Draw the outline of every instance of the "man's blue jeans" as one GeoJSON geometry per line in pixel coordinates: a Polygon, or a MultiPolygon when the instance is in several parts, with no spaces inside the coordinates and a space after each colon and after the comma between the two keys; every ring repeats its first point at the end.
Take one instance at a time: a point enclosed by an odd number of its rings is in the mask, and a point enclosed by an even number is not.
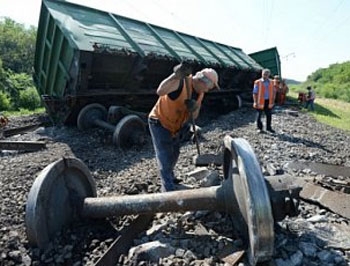
{"type": "Polygon", "coordinates": [[[305,107],[306,109],[310,109],[308,107],[310,106],[311,111],[314,111],[314,101],[312,98],[311,100],[307,100],[305,107]]]}
{"type": "Polygon", "coordinates": [[[161,179],[162,191],[174,191],[174,173],[173,171],[179,157],[180,149],[180,136],[173,137],[169,131],[163,127],[159,121],[149,117],[148,122],[150,131],[154,148],[161,179]]]}

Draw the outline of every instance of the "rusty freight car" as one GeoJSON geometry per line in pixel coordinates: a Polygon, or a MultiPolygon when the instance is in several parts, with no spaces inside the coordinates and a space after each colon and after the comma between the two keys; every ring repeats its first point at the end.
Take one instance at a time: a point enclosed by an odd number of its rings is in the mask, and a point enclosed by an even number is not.
{"type": "Polygon", "coordinates": [[[209,93],[204,102],[202,107],[209,109],[214,106],[216,110],[220,108],[223,112],[236,108],[240,103],[238,95],[243,92],[251,89],[252,81],[258,76],[262,66],[240,49],[139,21],[122,16],[63,1],[43,0],[38,28],[37,40],[34,67],[34,80],[38,91],[42,98],[48,113],[54,121],[67,124],[76,123],[79,114],[86,105],[97,104],[107,109],[111,106],[122,106],[138,112],[148,112],[157,99],[156,88],[161,80],[171,73],[173,67],[180,62],[185,61],[190,62],[194,72],[204,67],[212,67],[219,73],[221,90],[209,93]]]}

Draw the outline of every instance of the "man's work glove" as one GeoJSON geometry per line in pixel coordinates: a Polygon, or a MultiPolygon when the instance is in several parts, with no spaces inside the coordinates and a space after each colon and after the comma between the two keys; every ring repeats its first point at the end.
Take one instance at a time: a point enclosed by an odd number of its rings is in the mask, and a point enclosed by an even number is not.
{"type": "Polygon", "coordinates": [[[191,74],[192,74],[192,68],[190,64],[185,62],[184,62],[180,64],[175,66],[173,69],[174,73],[175,73],[175,77],[179,79],[182,79],[191,74]]]}
{"type": "Polygon", "coordinates": [[[196,111],[198,109],[198,105],[196,101],[197,100],[191,99],[186,99],[185,102],[186,107],[188,111],[192,113],[196,111]]]}

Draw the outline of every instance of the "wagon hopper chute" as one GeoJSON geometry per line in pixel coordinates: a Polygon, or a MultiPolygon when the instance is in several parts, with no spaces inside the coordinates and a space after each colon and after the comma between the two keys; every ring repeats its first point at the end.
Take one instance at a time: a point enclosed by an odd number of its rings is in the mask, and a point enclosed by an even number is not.
{"type": "Polygon", "coordinates": [[[103,11],[63,1],[43,0],[38,28],[34,70],[34,78],[37,89],[43,100],[50,117],[55,121],[66,123],[75,123],[80,110],[86,105],[95,103],[100,104],[107,108],[111,106],[122,106],[140,112],[149,112],[157,98],[156,89],[159,83],[172,72],[172,68],[181,61],[190,62],[194,72],[204,67],[212,67],[219,73],[221,90],[209,93],[204,102],[202,107],[209,109],[214,106],[216,110],[220,107],[226,112],[236,108],[240,101],[236,96],[243,91],[251,90],[253,80],[258,77],[262,66],[245,53],[241,49],[179,32],[103,11]]]}
{"type": "Polygon", "coordinates": [[[271,73],[272,76],[279,75],[280,77],[282,76],[281,71],[281,64],[280,57],[278,51],[276,47],[273,47],[268,49],[252,53],[248,55],[255,60],[258,63],[265,68],[266,68],[270,69],[271,73]]]}

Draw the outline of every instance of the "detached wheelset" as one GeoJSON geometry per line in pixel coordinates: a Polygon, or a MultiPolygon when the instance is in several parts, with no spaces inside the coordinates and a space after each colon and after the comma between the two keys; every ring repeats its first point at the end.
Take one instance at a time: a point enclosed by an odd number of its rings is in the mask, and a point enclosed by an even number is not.
{"type": "MultiPolygon", "coordinates": [[[[146,140],[146,125],[144,121],[138,115],[134,114],[128,114],[124,116],[116,107],[113,107],[114,116],[112,121],[116,123],[115,125],[107,121],[107,109],[102,105],[97,103],[93,103],[88,105],[81,109],[77,119],[77,125],[79,129],[84,130],[94,127],[99,127],[107,130],[113,133],[112,134],[113,144],[123,149],[126,149],[134,145],[143,145],[146,140]]],[[[108,117],[112,117],[109,112],[108,117]]]]}
{"type": "Polygon", "coordinates": [[[287,211],[292,209],[288,204],[295,202],[287,199],[291,196],[289,192],[291,188],[284,186],[284,190],[275,191],[267,188],[273,183],[268,184],[261,172],[260,166],[254,153],[248,142],[241,138],[236,139],[226,136],[224,140],[224,180],[221,185],[203,188],[159,193],[106,197],[96,197],[96,189],[95,184],[86,166],[77,158],[61,159],[47,166],[39,175],[35,181],[29,193],[26,209],[26,223],[28,239],[31,244],[43,249],[55,233],[81,219],[105,218],[115,216],[143,214],[152,214],[160,212],[192,211],[205,210],[228,212],[232,217],[233,225],[245,240],[248,258],[251,264],[271,259],[274,247],[274,221],[282,220],[287,215],[293,216],[287,211]],[[270,200],[273,194],[274,200],[270,200]],[[274,217],[274,213],[280,214],[274,217]]]}

